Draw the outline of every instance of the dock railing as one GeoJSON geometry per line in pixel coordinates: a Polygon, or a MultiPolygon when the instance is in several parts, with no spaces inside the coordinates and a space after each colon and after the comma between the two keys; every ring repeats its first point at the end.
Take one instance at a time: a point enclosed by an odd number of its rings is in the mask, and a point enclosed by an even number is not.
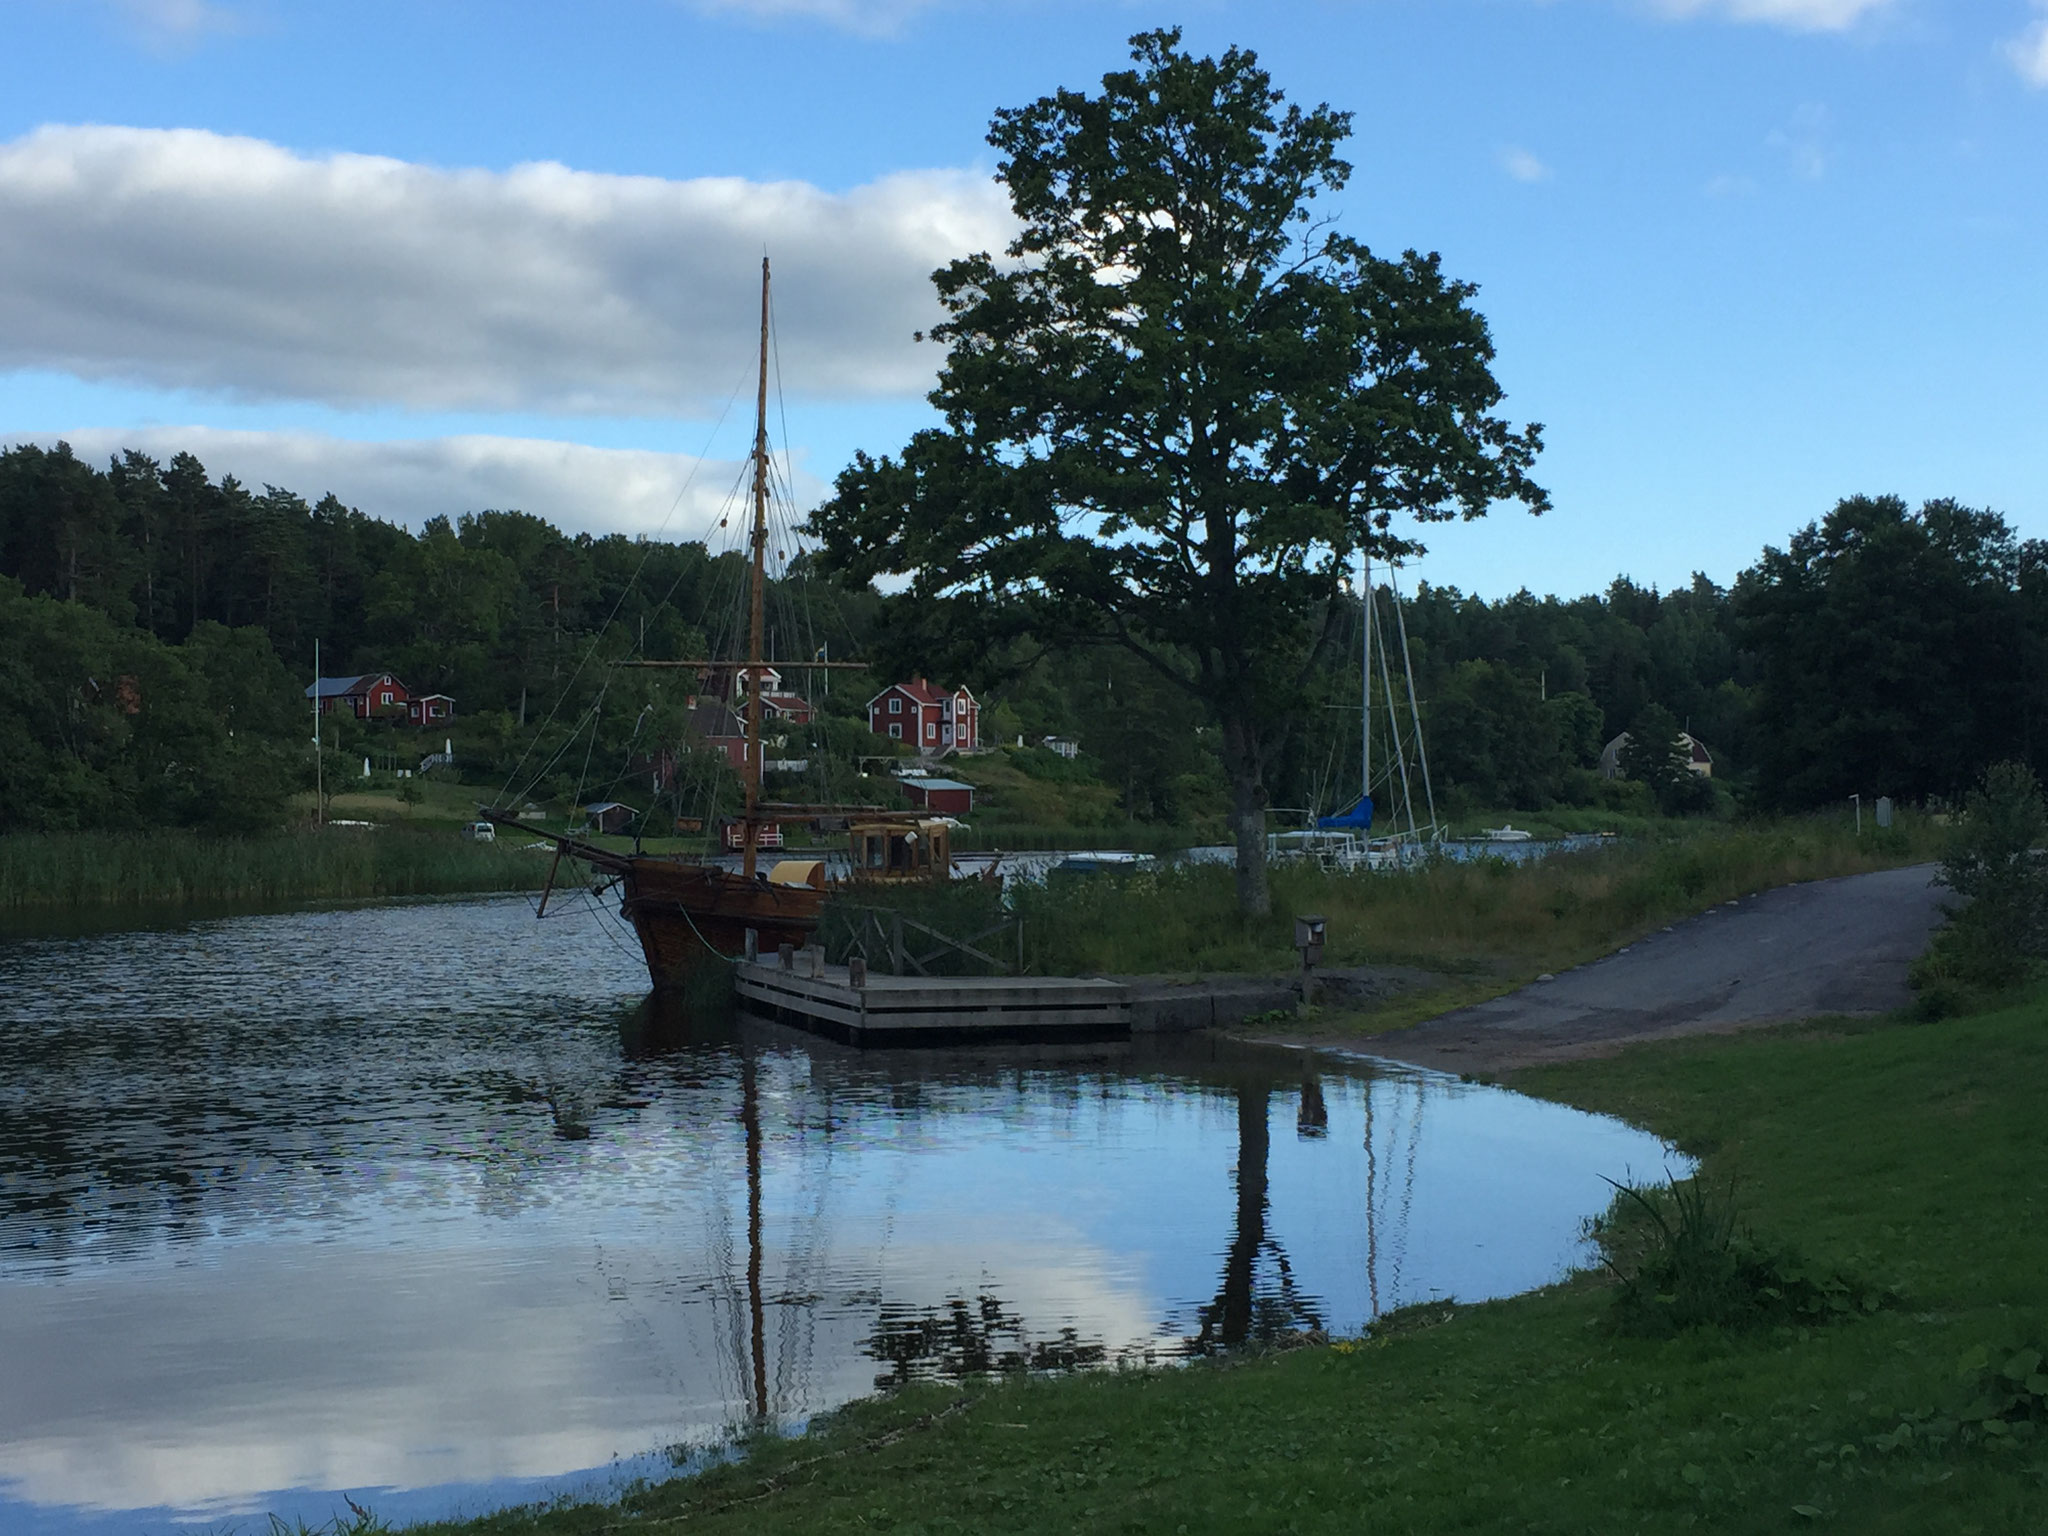
{"type": "Polygon", "coordinates": [[[1021,975],[1026,971],[1023,917],[1012,915],[965,937],[952,936],[898,910],[833,903],[824,912],[818,934],[830,962],[840,964],[857,955],[870,969],[896,975],[1021,975]],[[1013,948],[1014,960],[1005,957],[1013,948]]]}

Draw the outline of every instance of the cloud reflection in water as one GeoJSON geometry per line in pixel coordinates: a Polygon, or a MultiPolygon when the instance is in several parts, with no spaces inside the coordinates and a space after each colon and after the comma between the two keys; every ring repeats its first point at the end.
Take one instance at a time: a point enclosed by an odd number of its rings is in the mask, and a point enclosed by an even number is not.
{"type": "Polygon", "coordinates": [[[1434,1295],[1499,1296],[1553,1279],[1576,1257],[1579,1222],[1605,1203],[1603,1176],[1657,1170],[1666,1149],[1618,1123],[1440,1078],[1304,1072],[1298,1057],[1205,1041],[1015,1054],[862,1055],[762,1025],[666,1051],[623,1051],[639,979],[594,916],[535,925],[523,900],[491,900],[244,919],[0,946],[0,1232],[0,1530],[64,1530],[64,1516],[163,1508],[213,1516],[308,1504],[321,1490],[431,1490],[403,1502],[416,1515],[475,1505],[504,1479],[554,1478],[670,1443],[710,1443],[756,1413],[791,1423],[890,1381],[952,1370],[1171,1357],[1279,1327],[1358,1329],[1379,1309],[1434,1295]],[[555,1134],[568,1103],[589,1139],[555,1134]]]}

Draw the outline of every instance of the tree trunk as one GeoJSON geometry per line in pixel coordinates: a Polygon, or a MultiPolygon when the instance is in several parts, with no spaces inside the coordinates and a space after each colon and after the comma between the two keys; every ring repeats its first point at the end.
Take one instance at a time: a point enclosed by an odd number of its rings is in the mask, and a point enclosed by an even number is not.
{"type": "Polygon", "coordinates": [[[1222,733],[1223,762],[1231,787],[1232,804],[1231,817],[1236,847],[1236,887],[1241,916],[1262,918],[1271,912],[1271,897],[1267,879],[1265,813],[1267,797],[1255,730],[1247,722],[1224,721],[1222,733]]]}
{"type": "Polygon", "coordinates": [[[1258,1255],[1265,1243],[1268,1200],[1268,1165],[1269,1155],[1268,1088],[1262,1083],[1256,1086],[1240,1085],[1237,1091],[1238,1159],[1235,1175],[1236,1219],[1219,1293],[1220,1341],[1225,1348],[1243,1345],[1252,1336],[1255,1307],[1255,1278],[1258,1255]]]}

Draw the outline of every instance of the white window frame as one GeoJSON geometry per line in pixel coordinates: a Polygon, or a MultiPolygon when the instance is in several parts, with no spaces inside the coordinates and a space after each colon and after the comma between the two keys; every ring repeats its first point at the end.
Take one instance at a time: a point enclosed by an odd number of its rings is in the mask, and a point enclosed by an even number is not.
{"type": "Polygon", "coordinates": [[[889,702],[889,714],[896,715],[902,713],[902,700],[900,696],[892,696],[889,702]]]}
{"type": "Polygon", "coordinates": [[[899,740],[902,740],[902,727],[900,722],[891,722],[889,729],[890,738],[899,740]]]}

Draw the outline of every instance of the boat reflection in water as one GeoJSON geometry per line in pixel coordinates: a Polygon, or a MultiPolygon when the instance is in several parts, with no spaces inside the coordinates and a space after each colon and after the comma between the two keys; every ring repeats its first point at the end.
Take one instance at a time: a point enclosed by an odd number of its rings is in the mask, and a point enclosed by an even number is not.
{"type": "Polygon", "coordinates": [[[1616,1123],[1446,1079],[1323,1068],[1305,1086],[1301,1057],[1207,1040],[936,1054],[850,1051],[745,1018],[705,1019],[623,987],[615,908],[568,905],[538,925],[524,899],[230,919],[156,931],[0,943],[0,1435],[0,1532],[124,1531],[178,1519],[333,1518],[343,1491],[393,1521],[480,1510],[662,1468],[661,1446],[717,1444],[750,1420],[788,1426],[883,1384],[977,1371],[1174,1358],[1292,1329],[1358,1330],[1378,1311],[1434,1295],[1499,1296],[1554,1278],[1578,1255],[1579,1223],[1606,1203],[1602,1177],[1662,1167],[1663,1146],[1616,1123]]]}

